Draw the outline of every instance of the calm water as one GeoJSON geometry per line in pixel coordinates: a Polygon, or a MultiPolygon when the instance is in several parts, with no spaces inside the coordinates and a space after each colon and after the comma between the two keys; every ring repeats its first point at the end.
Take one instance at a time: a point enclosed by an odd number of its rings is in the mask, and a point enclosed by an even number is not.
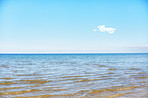
{"type": "Polygon", "coordinates": [[[75,98],[79,97],[90,98],[115,98],[113,97],[131,98],[135,97],[140,98],[148,98],[148,54],[50,54],[42,55],[36,54],[32,55],[30,54],[26,55],[20,54],[7,55],[1,54],[0,57],[0,98],[22,97],[39,98],[75,98]]]}

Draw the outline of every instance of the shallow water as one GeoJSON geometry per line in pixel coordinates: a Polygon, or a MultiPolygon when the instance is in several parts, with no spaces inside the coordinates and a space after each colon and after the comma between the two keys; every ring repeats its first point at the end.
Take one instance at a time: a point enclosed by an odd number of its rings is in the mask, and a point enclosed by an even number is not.
{"type": "Polygon", "coordinates": [[[127,98],[127,97],[131,98],[135,97],[140,98],[147,98],[148,96],[148,54],[50,54],[46,55],[36,54],[30,54],[26,55],[20,54],[15,54],[11,55],[1,54],[0,57],[0,98],[15,97],[19,98],[23,97],[38,98],[78,98],[76,97],[85,98],[112,98],[116,97],[116,98],[120,97],[127,98]]]}

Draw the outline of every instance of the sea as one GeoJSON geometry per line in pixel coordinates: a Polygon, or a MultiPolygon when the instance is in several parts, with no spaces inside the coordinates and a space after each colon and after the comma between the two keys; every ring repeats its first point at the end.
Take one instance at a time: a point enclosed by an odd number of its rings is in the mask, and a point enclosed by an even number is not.
{"type": "Polygon", "coordinates": [[[148,53],[95,53],[85,54],[80,54],[0,54],[0,98],[148,98],[148,53]]]}

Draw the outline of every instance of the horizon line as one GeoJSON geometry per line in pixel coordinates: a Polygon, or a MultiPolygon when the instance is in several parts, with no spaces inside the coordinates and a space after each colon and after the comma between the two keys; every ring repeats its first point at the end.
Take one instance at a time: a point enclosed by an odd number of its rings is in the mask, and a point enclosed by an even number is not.
{"type": "Polygon", "coordinates": [[[37,53],[29,52],[25,53],[21,52],[19,53],[15,52],[17,53],[12,52],[14,53],[8,52],[10,53],[0,53],[1,54],[148,54],[148,52],[136,52],[138,53],[134,52],[133,53],[131,52],[53,52],[55,53],[48,52],[50,53],[46,52],[48,53],[36,52],[37,53]]]}

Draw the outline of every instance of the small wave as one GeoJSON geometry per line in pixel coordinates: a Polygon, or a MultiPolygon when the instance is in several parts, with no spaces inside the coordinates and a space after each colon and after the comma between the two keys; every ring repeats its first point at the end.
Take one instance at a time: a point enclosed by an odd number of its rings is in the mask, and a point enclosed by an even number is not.
{"type": "Polygon", "coordinates": [[[21,97],[22,96],[18,97],[12,97],[15,98],[55,98],[53,97],[58,98],[74,98],[78,97],[74,94],[76,93],[71,93],[73,94],[68,94],[56,95],[52,95],[48,94],[44,95],[35,96],[21,97]]]}
{"type": "Polygon", "coordinates": [[[76,77],[84,77],[82,76],[64,76],[59,78],[65,78],[76,77]]]}
{"type": "Polygon", "coordinates": [[[96,90],[88,92],[88,94],[92,94],[99,93],[107,91],[122,91],[134,89],[139,87],[137,86],[132,86],[130,87],[124,87],[118,88],[106,89],[96,90]]]}
{"type": "Polygon", "coordinates": [[[111,68],[107,70],[112,70],[112,71],[117,69],[115,68],[111,68]]]}
{"type": "Polygon", "coordinates": [[[125,92],[127,93],[122,93],[116,94],[109,96],[109,98],[120,97],[126,94],[131,94],[133,92],[125,92]]]}
{"type": "Polygon", "coordinates": [[[5,78],[0,78],[0,79],[11,80],[9,79],[13,79],[15,78],[7,77],[3,77],[5,78]]]}
{"type": "Polygon", "coordinates": [[[0,67],[6,68],[10,68],[9,67],[8,65],[0,65],[0,67]]]}
{"type": "Polygon", "coordinates": [[[19,75],[15,75],[18,76],[38,76],[38,74],[17,74],[19,75]]]}
{"type": "Polygon", "coordinates": [[[6,88],[0,88],[0,90],[6,90],[15,89],[24,88],[22,87],[8,87],[6,88]]]}
{"type": "Polygon", "coordinates": [[[140,70],[140,68],[129,68],[129,70],[140,70]]]}
{"type": "Polygon", "coordinates": [[[82,79],[84,80],[74,81],[77,82],[83,82],[94,81],[101,80],[99,79],[82,79]]]}
{"type": "Polygon", "coordinates": [[[37,83],[40,84],[44,84],[48,82],[52,82],[49,80],[44,80],[40,79],[38,80],[19,80],[19,82],[24,82],[26,84],[33,84],[37,83]]]}
{"type": "Polygon", "coordinates": [[[138,77],[135,79],[144,79],[148,77],[145,76],[141,76],[143,77],[138,77]]]}
{"type": "Polygon", "coordinates": [[[31,89],[29,90],[24,90],[20,91],[8,92],[0,92],[0,95],[18,95],[26,93],[34,92],[38,91],[42,91],[43,90],[35,89],[31,89]]]}
{"type": "Polygon", "coordinates": [[[108,67],[106,65],[94,64],[95,65],[99,66],[100,67],[108,67]]]}
{"type": "Polygon", "coordinates": [[[60,89],[50,89],[50,91],[64,91],[68,89],[62,89],[58,88],[60,89]]]}
{"type": "Polygon", "coordinates": [[[60,81],[72,80],[78,80],[83,78],[71,78],[69,79],[64,79],[60,81]]]}
{"type": "Polygon", "coordinates": [[[9,81],[2,81],[4,82],[0,82],[0,85],[9,85],[16,84],[16,83],[9,81]]]}

